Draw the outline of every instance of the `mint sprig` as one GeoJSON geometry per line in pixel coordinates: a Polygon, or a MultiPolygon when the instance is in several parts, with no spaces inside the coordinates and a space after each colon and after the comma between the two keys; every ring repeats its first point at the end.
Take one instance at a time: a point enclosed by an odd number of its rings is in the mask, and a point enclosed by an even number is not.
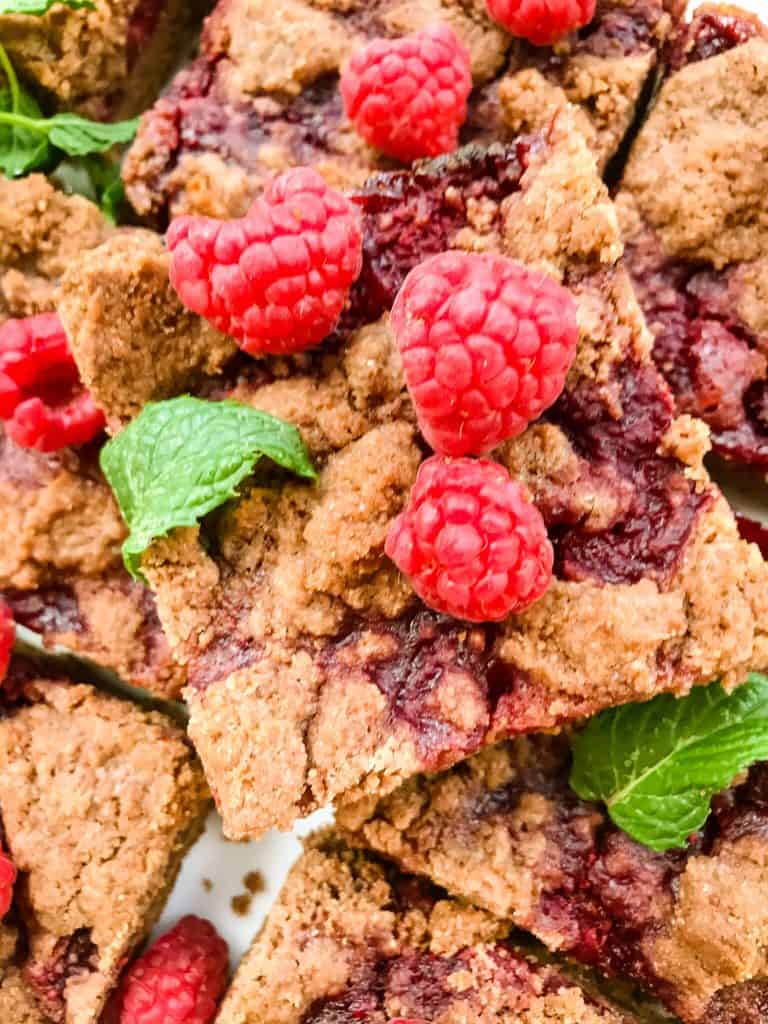
{"type": "Polygon", "coordinates": [[[18,177],[41,167],[55,155],[82,156],[104,152],[116,144],[130,142],[137,131],[138,119],[109,123],[94,122],[71,113],[57,114],[51,117],[45,117],[33,97],[22,89],[5,49],[0,44],[0,68],[6,77],[8,85],[0,94],[0,171],[10,177],[18,177]]]}
{"type": "Polygon", "coordinates": [[[0,0],[0,15],[17,14],[31,16],[43,16],[53,7],[57,5],[74,10],[83,9],[95,9],[95,4],[90,0],[0,0]]]}
{"type": "Polygon", "coordinates": [[[105,216],[113,223],[119,223],[125,199],[125,193],[119,164],[102,155],[93,155],[85,157],[67,158],[61,161],[49,177],[67,194],[80,194],[100,207],[105,216]]]}
{"type": "Polygon", "coordinates": [[[613,821],[636,840],[658,852],[685,845],[687,838],[705,823],[712,797],[732,783],[737,774],[758,760],[768,759],[768,677],[752,673],[745,684],[727,694],[718,682],[695,689],[683,699],[664,694],[644,703],[611,709],[596,715],[574,741],[571,786],[582,799],[604,802],[613,821]]]}
{"type": "Polygon", "coordinates": [[[286,422],[235,401],[208,402],[188,395],[146,405],[139,416],[101,450],[100,463],[130,531],[122,549],[125,565],[134,577],[139,576],[141,555],[153,541],[176,528],[196,525],[202,517],[236,495],[236,488],[249,473],[262,455],[300,476],[314,480],[316,474],[297,429],[286,422]]]}

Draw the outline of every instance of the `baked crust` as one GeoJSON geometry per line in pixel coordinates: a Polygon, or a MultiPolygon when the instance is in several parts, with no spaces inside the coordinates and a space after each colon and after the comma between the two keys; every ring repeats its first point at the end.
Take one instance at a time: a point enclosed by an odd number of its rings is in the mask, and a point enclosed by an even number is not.
{"type": "Polygon", "coordinates": [[[586,990],[553,967],[535,964],[506,940],[510,927],[391,870],[372,857],[346,848],[337,836],[329,832],[315,836],[292,871],[261,933],[241,964],[217,1018],[217,1024],[318,1024],[322,1021],[352,1018],[356,1009],[373,1021],[425,1018],[436,1024],[465,1020],[485,1024],[506,1019],[528,1024],[630,1024],[638,1019],[586,990]]]}
{"type": "MultiPolygon", "coordinates": [[[[0,1007],[9,987],[28,993],[27,1002],[40,1008],[40,1018],[29,1009],[30,1019],[64,1024],[93,1024],[127,958],[152,929],[175,879],[183,855],[201,831],[210,800],[202,772],[183,733],[167,719],[68,680],[39,678],[31,666],[16,661],[4,686],[5,715],[0,721],[0,811],[6,845],[20,874],[10,921],[17,931],[14,952],[0,968],[0,1007]]],[[[28,1018],[11,1016],[13,1024],[28,1018]]]]}

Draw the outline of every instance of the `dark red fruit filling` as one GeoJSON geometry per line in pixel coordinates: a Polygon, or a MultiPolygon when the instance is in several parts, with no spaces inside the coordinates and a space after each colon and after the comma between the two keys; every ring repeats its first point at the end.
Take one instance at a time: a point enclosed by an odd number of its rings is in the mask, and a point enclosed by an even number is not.
{"type": "MultiPolygon", "coordinates": [[[[320,999],[302,1016],[302,1024],[350,1024],[357,1021],[366,1024],[390,1024],[392,1018],[386,1008],[394,1003],[398,1008],[397,1021],[430,1022],[456,1004],[467,1003],[468,1018],[474,1019],[472,1004],[482,997],[482,991],[474,987],[464,990],[450,984],[450,976],[471,968],[474,953],[470,948],[452,956],[440,956],[423,952],[411,951],[389,959],[376,959],[361,966],[354,978],[344,990],[333,997],[320,999]]],[[[513,949],[500,942],[484,954],[483,974],[488,984],[515,993],[529,993],[532,999],[541,994],[556,992],[572,983],[549,969],[544,978],[537,976],[537,969],[513,949]]]]}
{"type": "Polygon", "coordinates": [[[0,685],[5,678],[9,667],[15,637],[13,613],[7,602],[0,598],[0,685]]]}
{"type": "Polygon", "coordinates": [[[98,951],[91,939],[90,930],[83,928],[58,940],[49,959],[43,962],[32,961],[25,967],[24,974],[47,1018],[56,1024],[64,1024],[66,1012],[65,1001],[65,991],[67,984],[73,977],[96,970],[98,951]]]}
{"type": "Polygon", "coordinates": [[[595,532],[580,524],[566,503],[553,508],[540,504],[555,550],[555,571],[561,578],[575,580],[593,578],[612,583],[632,583],[651,576],[663,586],[674,572],[699,513],[712,500],[709,491],[698,492],[677,460],[657,454],[661,441],[672,420],[672,398],[654,368],[627,361],[619,364],[609,390],[587,379],[564,393],[547,416],[563,428],[576,452],[586,458],[592,468],[614,483],[618,495],[614,523],[595,532]],[[612,389],[623,413],[616,419],[608,400],[612,389]]]}
{"type": "Polygon", "coordinates": [[[758,521],[750,519],[744,516],[737,516],[736,519],[740,534],[747,541],[757,544],[764,558],[768,559],[768,525],[758,521]]]}
{"type": "Polygon", "coordinates": [[[131,69],[157,28],[161,14],[168,0],[138,0],[128,22],[126,38],[126,53],[127,67],[131,69]]]}
{"type": "Polygon", "coordinates": [[[83,444],[93,439],[104,427],[104,416],[96,407],[88,391],[83,388],[58,314],[41,314],[21,320],[9,320],[0,326],[0,417],[10,438],[18,445],[44,452],[58,451],[64,447],[83,444]]]}
{"type": "Polygon", "coordinates": [[[416,165],[414,170],[377,175],[351,197],[362,211],[364,235],[362,272],[353,288],[340,330],[349,330],[374,321],[390,308],[405,277],[418,263],[449,248],[453,237],[468,222],[467,205],[471,200],[490,200],[496,204],[519,189],[521,178],[535,152],[544,145],[543,136],[535,135],[517,139],[514,143],[486,148],[466,147],[453,154],[416,165]]]}
{"type": "Polygon", "coordinates": [[[761,350],[768,340],[753,336],[737,318],[738,279],[735,273],[700,271],[695,266],[666,260],[654,240],[646,239],[642,245],[627,246],[627,263],[648,322],[655,336],[653,358],[674,392],[678,410],[699,416],[711,426],[713,449],[724,457],[763,467],[768,466],[768,366],[761,350]]]}
{"type": "Polygon", "coordinates": [[[735,8],[704,6],[696,11],[691,22],[682,26],[673,41],[670,49],[669,64],[671,70],[676,71],[686,65],[710,58],[734,48],[759,35],[766,36],[766,30],[758,18],[735,8]]]}
{"type": "Polygon", "coordinates": [[[10,607],[17,623],[41,634],[52,633],[80,633],[85,629],[74,592],[69,586],[59,586],[38,589],[34,591],[8,590],[3,592],[3,596],[10,607]]]}

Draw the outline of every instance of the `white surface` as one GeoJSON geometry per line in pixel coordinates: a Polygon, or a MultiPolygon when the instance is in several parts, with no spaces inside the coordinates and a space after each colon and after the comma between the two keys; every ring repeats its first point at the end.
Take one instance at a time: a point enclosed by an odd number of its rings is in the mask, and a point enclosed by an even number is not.
{"type": "MultiPolygon", "coordinates": [[[[325,810],[298,824],[292,834],[271,833],[260,842],[232,843],[224,839],[217,813],[210,814],[204,835],[186,858],[176,885],[157,930],[158,935],[185,914],[194,913],[210,919],[229,944],[233,966],[237,964],[257,932],[300,849],[299,837],[332,820],[331,812],[325,810]],[[265,890],[254,897],[248,915],[240,916],[232,910],[231,898],[246,891],[242,878],[250,871],[259,871],[264,878],[265,890]],[[214,885],[209,892],[204,889],[203,879],[209,879],[214,885]]],[[[768,0],[739,0],[741,6],[752,10],[768,20],[768,0]]]]}

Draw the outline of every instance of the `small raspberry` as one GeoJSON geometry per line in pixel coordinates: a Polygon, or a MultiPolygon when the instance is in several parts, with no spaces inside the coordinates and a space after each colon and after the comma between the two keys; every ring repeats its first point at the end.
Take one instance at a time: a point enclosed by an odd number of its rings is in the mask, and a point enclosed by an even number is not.
{"type": "Polygon", "coordinates": [[[562,390],[576,350],[578,335],[575,303],[569,292],[550,278],[502,256],[451,251],[427,259],[408,274],[395,300],[390,322],[402,356],[405,377],[423,435],[434,450],[446,455],[484,454],[508,438],[515,436],[554,402],[562,390]]]}
{"type": "Polygon", "coordinates": [[[358,212],[343,195],[327,186],[318,173],[309,168],[295,168],[275,178],[243,218],[227,221],[197,216],[181,216],[172,222],[165,238],[172,254],[170,280],[184,305],[209,320],[215,327],[234,338],[251,355],[292,353],[320,343],[333,329],[343,309],[349,289],[360,272],[362,261],[362,235],[358,212]]]}
{"type": "Polygon", "coordinates": [[[5,601],[0,599],[0,683],[5,678],[9,665],[15,637],[14,624],[12,611],[5,601]]]}
{"type": "Polygon", "coordinates": [[[17,320],[9,320],[0,326],[0,418],[6,422],[6,431],[15,444],[45,452],[55,451],[65,447],[83,444],[97,435],[104,427],[104,417],[80,382],[77,367],[71,354],[63,327],[57,313],[48,313],[17,320]]]}
{"type": "Polygon", "coordinates": [[[550,45],[569,33],[589,23],[594,17],[596,0],[485,0],[489,16],[507,30],[511,35],[521,37],[538,46],[550,45]]]}
{"type": "Polygon", "coordinates": [[[341,76],[340,87],[347,115],[365,141],[385,154],[405,162],[449,152],[457,148],[459,130],[467,115],[467,99],[472,85],[469,52],[447,25],[438,24],[400,39],[376,39],[355,53],[341,76]]]}
{"type": "Polygon", "coordinates": [[[393,522],[386,541],[386,553],[410,579],[416,593],[432,608],[461,619],[478,622],[497,621],[530,605],[546,591],[552,575],[553,552],[541,514],[502,466],[489,460],[449,459],[433,455],[421,465],[406,508],[393,522]]]}
{"type": "Polygon", "coordinates": [[[13,891],[17,876],[16,868],[11,858],[0,846],[0,920],[2,920],[10,908],[13,897],[13,891]]]}
{"type": "Polygon", "coordinates": [[[226,985],[228,969],[228,946],[208,921],[191,915],[183,918],[128,969],[105,1015],[110,1024],[207,1024],[213,1020],[226,985]]]}

